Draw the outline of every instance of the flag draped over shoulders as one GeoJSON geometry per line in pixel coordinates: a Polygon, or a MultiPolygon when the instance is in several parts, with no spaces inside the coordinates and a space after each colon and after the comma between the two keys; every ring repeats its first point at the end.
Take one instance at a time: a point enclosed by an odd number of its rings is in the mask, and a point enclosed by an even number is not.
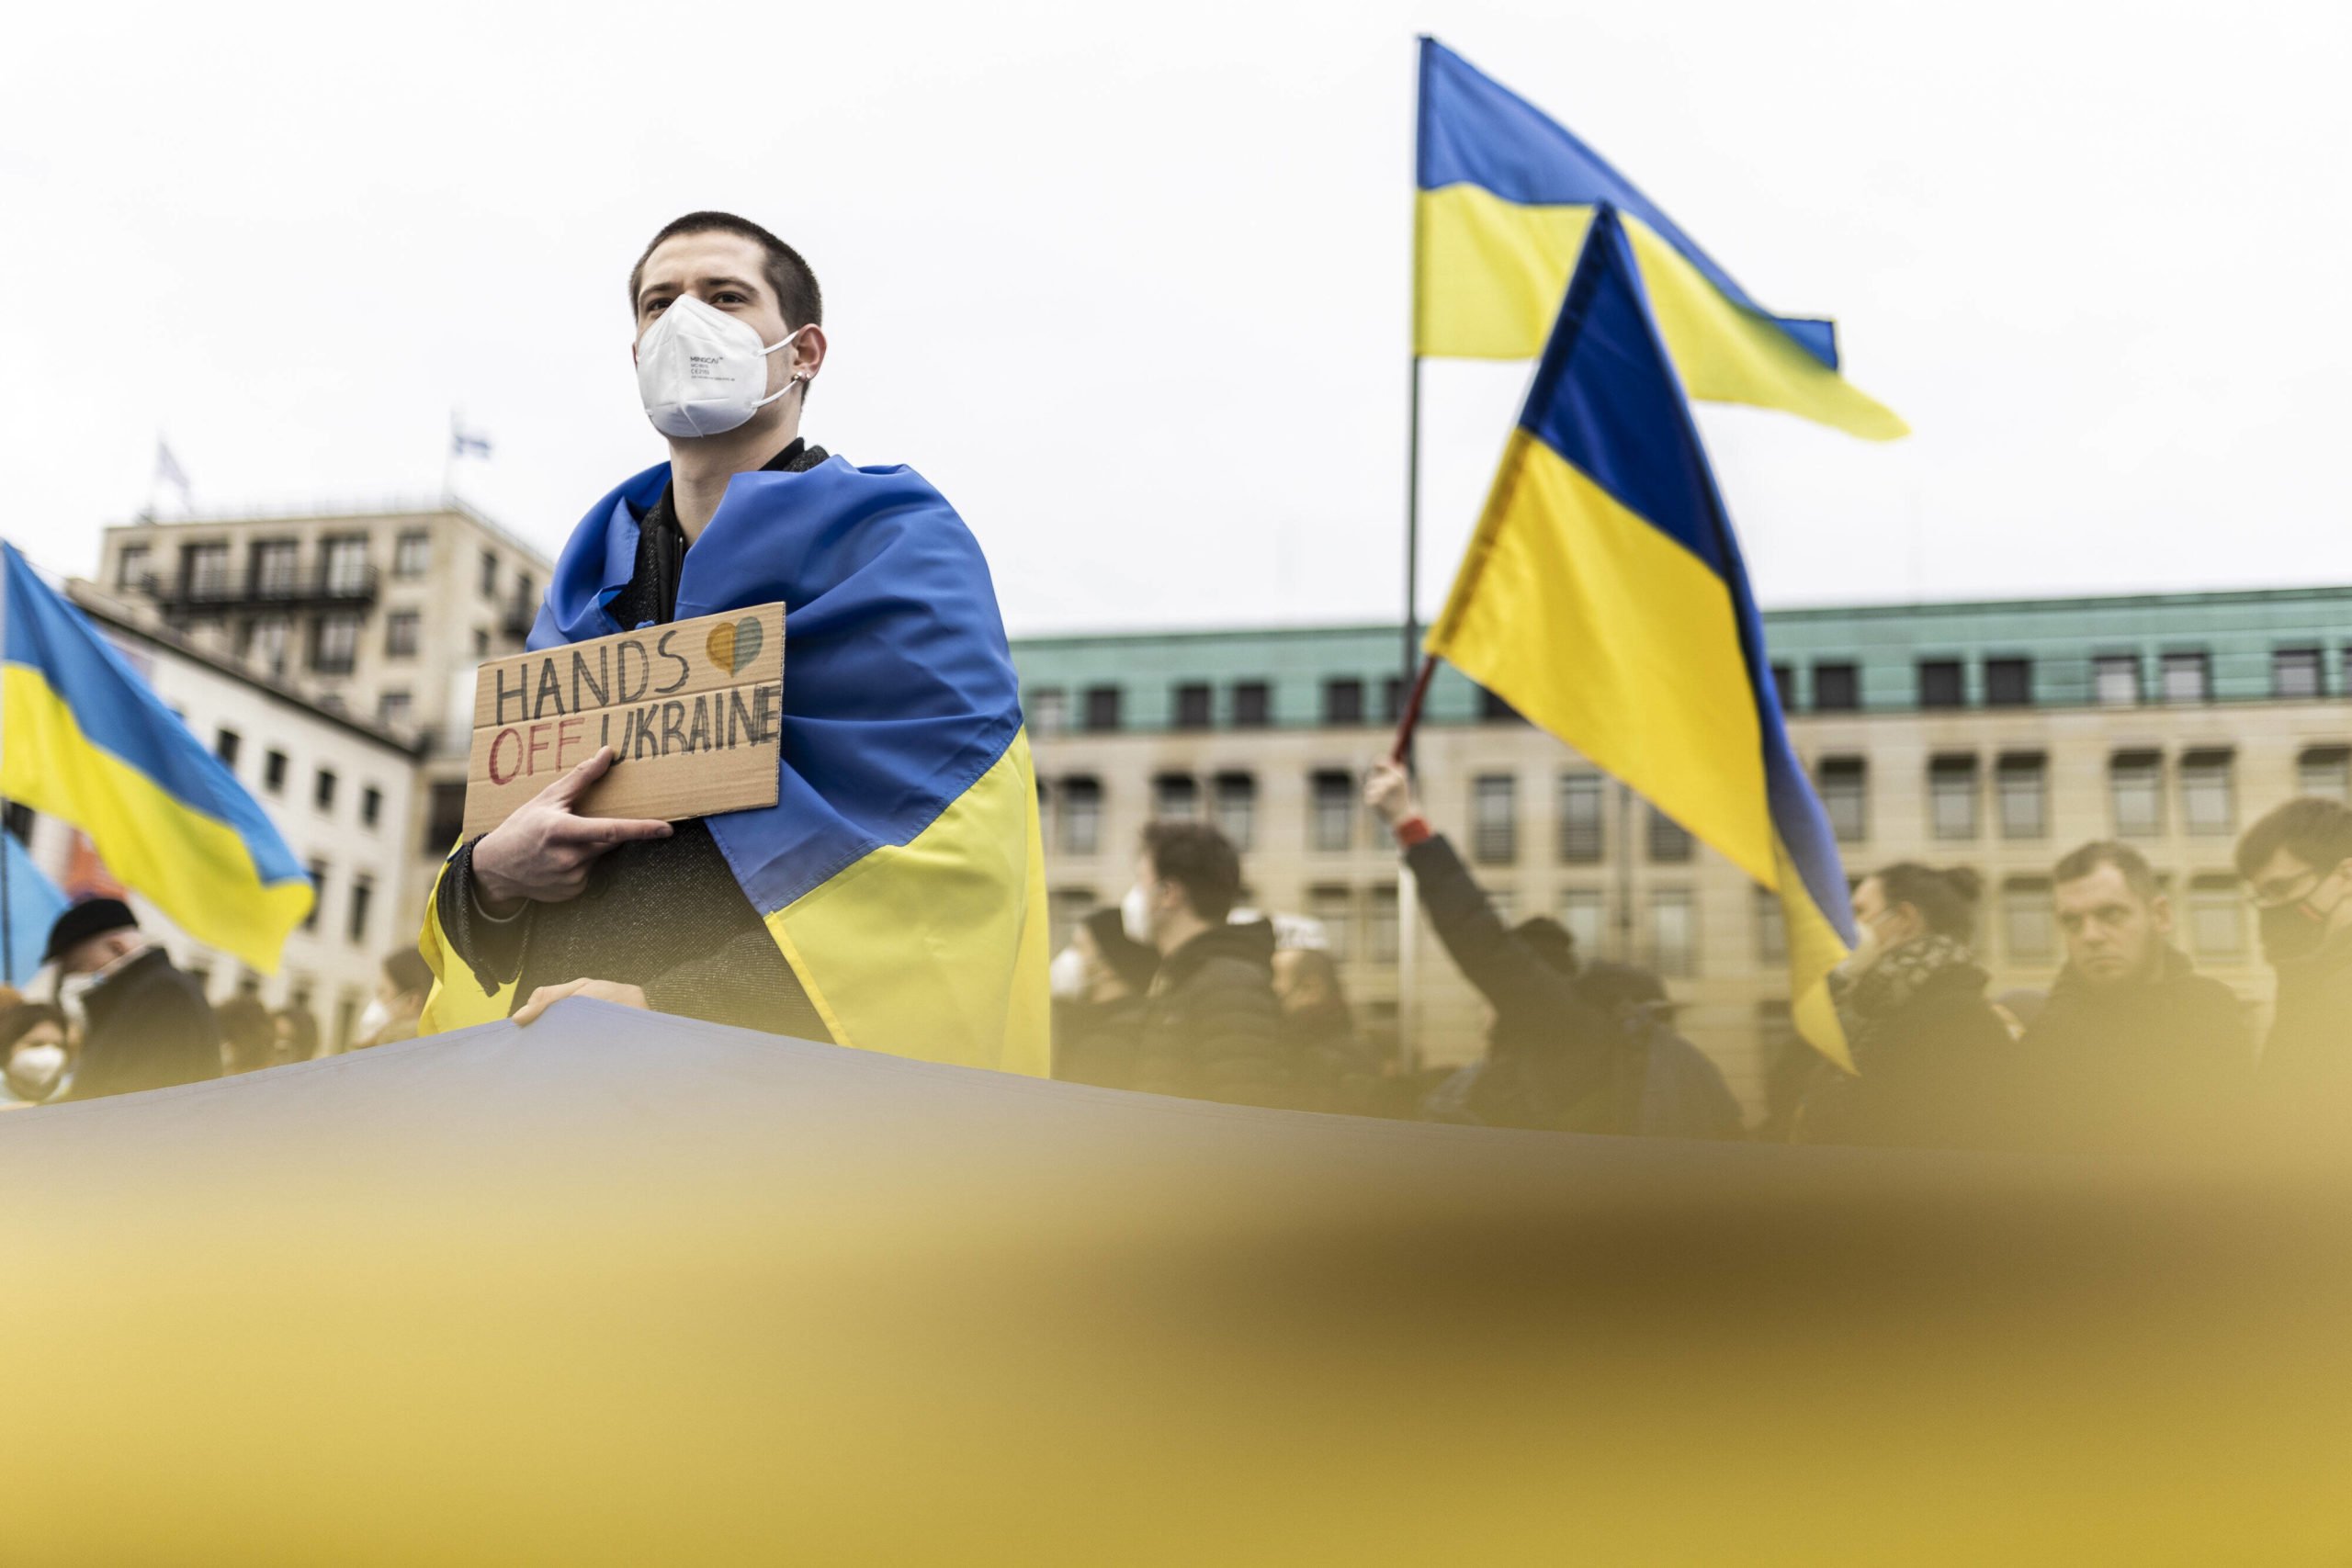
{"type": "Polygon", "coordinates": [[[1869,439],[1891,439],[1908,434],[1903,421],[1843,378],[1833,323],[1770,314],[1645,195],[1566,129],[1426,36],[1420,45],[1417,150],[1415,353],[1432,357],[1532,359],[1542,348],[1594,212],[1605,203],[1620,214],[1665,342],[1690,397],[1782,410],[1869,439]]]}
{"type": "Polygon", "coordinates": [[[113,873],[196,941],[227,952],[259,971],[276,973],[287,937],[311,912],[314,897],[311,881],[258,802],[75,608],[41,582],[12,546],[0,545],[0,795],[79,827],[113,873]]]}
{"type": "Polygon", "coordinates": [[[1779,897],[1786,922],[1794,1021],[1807,1040],[1842,1064],[1848,1057],[1826,982],[1852,940],[1843,869],[1826,817],[1789,743],[1743,561],[1646,295],[1634,248],[1613,209],[1599,209],[1523,409],[1429,648],[1608,770],[1779,897]]]}
{"type": "MultiPolygon", "coordinates": [[[[1046,927],[1035,786],[1013,670],[985,559],[969,531],[941,493],[908,467],[859,468],[835,457],[809,470],[741,473],[685,557],[675,611],[679,620],[780,600],[786,607],[779,792],[776,805],[704,818],[729,866],[838,1043],[920,1058],[1035,1074],[1047,1071],[1046,927]]],[[[596,503],[563,550],[527,645],[535,651],[623,631],[609,608],[635,571],[640,521],[670,482],[666,463],[634,477],[596,503]]],[[[461,965],[444,965],[444,985],[468,983],[461,965]]],[[[440,1014],[453,1023],[486,1010],[478,1005],[440,1014]]]]}

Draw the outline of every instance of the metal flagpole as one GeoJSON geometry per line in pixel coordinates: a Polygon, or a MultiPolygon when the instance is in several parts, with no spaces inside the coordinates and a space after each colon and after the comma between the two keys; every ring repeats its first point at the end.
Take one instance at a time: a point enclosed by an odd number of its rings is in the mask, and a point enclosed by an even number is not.
{"type": "MultiPolygon", "coordinates": [[[[1410,770],[1413,736],[1434,664],[1421,660],[1419,648],[1418,599],[1419,433],[1420,421],[1421,356],[1415,352],[1409,361],[1405,545],[1405,588],[1400,692],[1404,694],[1394,761],[1410,770]]],[[[1417,1003],[1418,889],[1409,866],[1399,858],[1397,890],[1398,947],[1398,1053],[1402,1066],[1409,1071],[1420,1066],[1417,1003]]]]}

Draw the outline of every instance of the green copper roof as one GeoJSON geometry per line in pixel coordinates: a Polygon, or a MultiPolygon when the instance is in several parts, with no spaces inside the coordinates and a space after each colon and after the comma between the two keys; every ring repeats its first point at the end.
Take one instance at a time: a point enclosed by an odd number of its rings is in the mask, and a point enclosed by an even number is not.
{"type": "MultiPolygon", "coordinates": [[[[2075,706],[2093,702],[2095,660],[2133,655],[2143,697],[2157,700],[2165,655],[2204,655],[2212,701],[2251,701],[2283,695],[2278,654],[2318,650],[2322,694],[2346,696],[2347,650],[2352,649],[2352,586],[2086,598],[1867,605],[1771,611],[1764,615],[1770,658],[1788,670],[1795,713],[1811,711],[1817,665],[1856,665],[1862,708],[1871,712],[1918,707],[1922,661],[1955,661],[1961,666],[1965,706],[1984,704],[1986,660],[2026,660],[2034,706],[2075,706]]],[[[1045,694],[1059,692],[1073,728],[1081,728],[1090,688],[1119,690],[1118,729],[1152,730],[1174,727],[1178,688],[1203,683],[1210,689],[1211,724],[1221,728],[1232,723],[1236,685],[1266,683],[1272,726],[1298,727],[1324,722],[1326,683],[1360,680],[1367,720],[1383,722],[1404,660],[1400,629],[1390,625],[1147,632],[1028,637],[1012,645],[1034,722],[1045,694]]],[[[1481,695],[1470,682],[1446,668],[1432,687],[1426,716],[1433,723],[1473,722],[1481,716],[1481,695]]]]}

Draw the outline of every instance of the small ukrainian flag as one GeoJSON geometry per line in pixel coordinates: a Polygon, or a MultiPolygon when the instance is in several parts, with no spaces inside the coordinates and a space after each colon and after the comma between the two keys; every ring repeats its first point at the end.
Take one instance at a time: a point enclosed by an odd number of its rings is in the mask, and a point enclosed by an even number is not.
{"type": "Polygon", "coordinates": [[[1566,130],[1430,37],[1420,40],[1417,164],[1415,353],[1430,357],[1528,359],[1543,349],[1566,283],[1598,207],[1605,203],[1619,211],[1660,331],[1690,397],[1781,410],[1867,439],[1888,440],[1909,434],[1904,421],[1842,378],[1833,322],[1771,315],[1634,186],[1566,130]]]}

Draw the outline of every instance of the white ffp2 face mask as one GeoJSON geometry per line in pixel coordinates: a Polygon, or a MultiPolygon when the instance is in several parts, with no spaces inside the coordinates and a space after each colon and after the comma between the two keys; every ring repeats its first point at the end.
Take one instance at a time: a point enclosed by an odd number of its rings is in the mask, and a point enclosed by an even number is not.
{"type": "Polygon", "coordinates": [[[35,1044],[19,1047],[8,1062],[6,1076],[11,1088],[19,1091],[24,1099],[43,1100],[55,1089],[68,1059],[64,1047],[53,1044],[35,1044]]]}
{"type": "Polygon", "coordinates": [[[651,423],[665,436],[683,438],[718,434],[741,427],[760,408],[784,396],[801,377],[796,376],[775,393],[766,393],[767,357],[792,344],[807,327],[794,329],[776,344],[764,346],[750,325],[691,295],[682,295],[668,305],[638,343],[636,366],[642,403],[651,423]]]}

